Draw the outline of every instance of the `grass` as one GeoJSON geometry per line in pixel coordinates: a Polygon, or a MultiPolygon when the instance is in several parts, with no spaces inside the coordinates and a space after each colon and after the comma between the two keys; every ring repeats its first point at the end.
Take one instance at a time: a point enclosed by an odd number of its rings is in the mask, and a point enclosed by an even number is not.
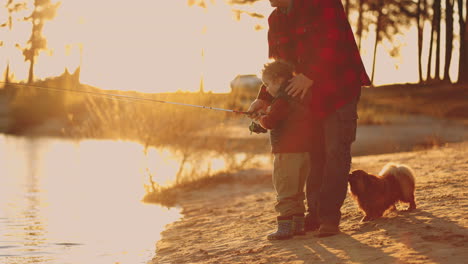
{"type": "Polygon", "coordinates": [[[181,194],[194,190],[208,189],[221,184],[227,184],[240,183],[247,184],[266,183],[271,181],[271,175],[269,174],[250,175],[248,176],[244,175],[240,176],[234,173],[228,173],[224,172],[209,176],[184,181],[175,185],[167,186],[161,186],[150,179],[150,184],[145,186],[147,194],[143,197],[143,202],[150,203],[156,203],[168,207],[172,207],[176,205],[181,194]]]}
{"type": "Polygon", "coordinates": [[[232,183],[235,179],[234,174],[224,173],[220,173],[215,175],[206,177],[202,177],[183,181],[173,185],[167,186],[163,186],[159,185],[152,180],[152,177],[150,177],[150,184],[145,186],[146,194],[143,198],[143,202],[150,203],[156,203],[168,207],[172,207],[176,205],[180,194],[187,191],[196,189],[197,190],[203,188],[208,188],[222,183],[227,184],[232,183]]]}
{"type": "Polygon", "coordinates": [[[443,83],[435,84],[407,84],[391,85],[372,88],[363,88],[361,99],[359,105],[359,112],[364,118],[372,116],[376,119],[378,124],[381,120],[387,122],[389,116],[396,115],[417,114],[435,117],[437,118],[458,120],[464,122],[468,122],[468,85],[462,85],[443,83]]]}

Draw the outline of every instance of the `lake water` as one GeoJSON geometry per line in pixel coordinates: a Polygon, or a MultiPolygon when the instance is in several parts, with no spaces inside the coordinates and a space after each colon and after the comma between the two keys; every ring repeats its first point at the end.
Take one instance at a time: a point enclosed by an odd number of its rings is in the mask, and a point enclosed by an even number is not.
{"type": "MultiPolygon", "coordinates": [[[[135,143],[108,141],[82,141],[78,143],[53,139],[40,139],[4,136],[0,134],[0,263],[24,264],[29,263],[51,264],[100,263],[125,264],[146,263],[154,256],[155,246],[165,225],[181,217],[177,208],[169,209],[140,202],[145,193],[144,185],[147,179],[148,164],[160,162],[169,170],[172,166],[169,158],[166,162],[156,161],[153,154],[144,153],[143,146],[135,143]]],[[[159,160],[165,158],[160,155],[159,160]]]]}

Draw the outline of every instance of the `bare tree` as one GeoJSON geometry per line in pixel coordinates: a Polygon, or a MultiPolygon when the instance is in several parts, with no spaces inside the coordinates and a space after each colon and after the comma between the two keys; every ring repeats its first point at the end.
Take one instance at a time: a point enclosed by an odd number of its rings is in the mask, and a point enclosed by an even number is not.
{"type": "Polygon", "coordinates": [[[435,30],[437,38],[436,43],[435,65],[435,80],[440,80],[440,63],[441,43],[441,0],[435,0],[434,3],[434,18],[433,18],[435,22],[435,30]]]}
{"type": "Polygon", "coordinates": [[[440,42],[441,37],[440,33],[441,15],[441,0],[433,0],[432,9],[431,25],[431,29],[429,47],[429,52],[427,64],[427,81],[436,80],[440,80],[440,42]],[[432,74],[433,54],[435,58],[434,72],[435,71],[434,77],[433,78],[431,72],[432,74]],[[434,44],[436,45],[435,49],[436,49],[435,53],[433,52],[434,44]]]}
{"type": "Polygon", "coordinates": [[[361,50],[362,41],[363,29],[363,22],[364,8],[365,0],[358,0],[358,14],[357,29],[358,45],[359,50],[361,50]]]}
{"type": "MultiPolygon", "coordinates": [[[[432,9],[431,25],[431,29],[429,45],[429,49],[427,65],[427,76],[425,80],[430,81],[434,79],[431,74],[432,70],[432,59],[433,55],[434,39],[437,38],[437,9],[437,2],[439,1],[439,4],[440,2],[440,0],[434,0],[433,0],[432,9]]],[[[440,7],[440,3],[439,5],[439,7],[440,7]]]]}
{"type": "Polygon", "coordinates": [[[374,7],[377,11],[376,29],[374,46],[373,61],[372,65],[371,82],[372,86],[374,83],[375,70],[377,55],[377,51],[378,45],[382,38],[381,35],[381,29],[382,25],[383,15],[384,0],[379,0],[374,7]]]}
{"type": "Polygon", "coordinates": [[[458,83],[463,83],[468,82],[468,75],[467,77],[468,71],[468,65],[466,49],[467,45],[467,41],[466,34],[468,29],[466,26],[466,20],[464,17],[464,9],[468,10],[468,5],[466,9],[465,9],[464,2],[463,0],[457,0],[457,4],[459,17],[459,30],[460,41],[459,56],[458,83]]]}
{"type": "MultiPolygon", "coordinates": [[[[369,1],[368,4],[370,11],[377,13],[377,16],[375,21],[376,29],[376,34],[374,46],[374,54],[371,78],[371,82],[374,83],[375,69],[377,57],[377,49],[378,45],[384,38],[392,42],[393,42],[396,35],[402,32],[402,29],[407,28],[411,25],[412,20],[416,15],[416,11],[417,5],[411,0],[379,0],[377,1],[369,1]]],[[[397,56],[399,53],[399,47],[394,46],[390,53],[391,56],[397,56]]]]}
{"type": "MultiPolygon", "coordinates": [[[[467,52],[468,44],[468,33],[467,18],[465,18],[463,26],[464,30],[463,37],[463,52],[464,56],[462,57],[464,69],[464,73],[462,77],[465,83],[468,82],[468,50],[467,52]]],[[[466,4],[465,10],[465,14],[467,14],[468,12],[468,1],[465,1],[465,6],[466,4]]]]}
{"type": "Polygon", "coordinates": [[[59,6],[60,6],[60,2],[54,4],[49,0],[34,0],[34,8],[30,16],[25,18],[25,21],[30,21],[32,24],[32,30],[30,38],[27,43],[27,46],[22,49],[25,60],[30,62],[29,72],[28,79],[28,83],[32,83],[34,79],[34,70],[35,60],[40,51],[47,49],[47,40],[42,34],[43,28],[46,21],[51,20],[56,16],[56,12],[59,6]]]}
{"type": "Polygon", "coordinates": [[[418,70],[419,82],[423,82],[422,69],[422,57],[423,39],[424,25],[427,14],[426,15],[427,0],[418,0],[417,7],[417,13],[416,17],[417,21],[418,43],[418,70]]]}
{"type": "MultiPolygon", "coordinates": [[[[14,26],[13,20],[14,14],[23,10],[26,8],[26,3],[22,1],[20,1],[8,0],[5,5],[6,10],[7,8],[8,16],[7,21],[0,25],[0,28],[8,28],[9,33],[11,33],[13,29],[13,24],[14,26]]],[[[9,65],[9,61],[7,58],[7,63],[4,82],[9,84],[10,69],[9,65]]],[[[5,43],[2,41],[0,41],[0,46],[5,45],[13,45],[13,43],[5,43]]]]}
{"type": "Polygon", "coordinates": [[[444,67],[443,80],[446,81],[450,82],[450,78],[449,73],[452,57],[454,31],[453,33],[454,27],[454,21],[453,17],[454,9],[454,0],[445,0],[446,9],[445,10],[446,33],[445,50],[445,62],[444,67]]]}

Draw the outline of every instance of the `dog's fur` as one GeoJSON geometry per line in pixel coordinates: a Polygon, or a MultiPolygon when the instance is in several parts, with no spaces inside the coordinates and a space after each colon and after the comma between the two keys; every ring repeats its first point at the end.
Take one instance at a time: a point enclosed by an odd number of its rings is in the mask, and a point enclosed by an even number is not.
{"type": "Polygon", "coordinates": [[[365,215],[361,221],[369,221],[381,217],[386,210],[390,208],[396,211],[395,203],[399,201],[410,203],[408,210],[416,209],[414,194],[415,186],[415,181],[413,172],[408,166],[390,163],[383,167],[383,168],[377,177],[362,170],[356,170],[349,174],[349,180],[351,193],[358,203],[360,208],[364,211],[365,215]]]}

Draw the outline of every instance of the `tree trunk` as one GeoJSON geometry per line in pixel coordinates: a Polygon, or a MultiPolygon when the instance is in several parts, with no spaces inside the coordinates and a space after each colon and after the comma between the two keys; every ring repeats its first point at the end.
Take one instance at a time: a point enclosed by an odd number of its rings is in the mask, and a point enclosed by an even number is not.
{"type": "Polygon", "coordinates": [[[358,47],[360,51],[361,49],[362,38],[363,30],[363,10],[364,0],[357,0],[359,1],[358,14],[358,22],[357,29],[358,43],[358,47]]]}
{"type": "Polygon", "coordinates": [[[7,65],[5,73],[5,77],[4,81],[5,85],[8,85],[10,81],[9,77],[10,73],[10,67],[9,65],[10,63],[8,59],[7,64],[7,65]]]}
{"type": "MultiPolygon", "coordinates": [[[[429,45],[429,50],[427,66],[427,74],[426,81],[430,81],[433,80],[432,75],[431,77],[432,65],[432,58],[434,39],[435,27],[435,23],[434,14],[433,14],[431,26],[430,40],[429,45]]],[[[434,8],[434,5],[433,6],[434,8]]]]}
{"type": "Polygon", "coordinates": [[[441,43],[441,0],[435,0],[435,7],[434,11],[436,27],[437,42],[436,43],[436,55],[435,60],[436,58],[435,69],[435,80],[440,80],[440,63],[441,43]]]}
{"type": "Polygon", "coordinates": [[[445,46],[446,44],[445,51],[445,63],[444,67],[443,80],[446,81],[450,82],[450,76],[449,72],[452,58],[453,44],[453,11],[454,1],[452,0],[445,0],[446,6],[446,14],[445,18],[446,24],[446,39],[445,46]]]}
{"type": "MultiPolygon", "coordinates": [[[[468,31],[467,20],[465,17],[464,23],[464,27],[465,31],[464,32],[464,58],[463,56],[464,62],[464,67],[465,65],[464,73],[464,77],[463,75],[464,81],[468,83],[468,50],[467,52],[468,45],[468,31]]],[[[468,11],[468,1],[464,2],[466,3],[465,13],[467,13],[468,11]]]]}
{"type": "Polygon", "coordinates": [[[374,85],[374,81],[376,62],[377,50],[378,44],[380,41],[381,20],[382,12],[382,8],[379,8],[378,13],[376,27],[376,34],[374,47],[373,62],[372,68],[371,83],[372,87],[374,85]]]}
{"type": "Polygon", "coordinates": [[[465,56],[466,58],[466,40],[465,36],[466,30],[466,22],[464,18],[464,14],[463,10],[464,10],[463,0],[457,0],[458,7],[459,13],[459,33],[460,37],[459,60],[458,83],[462,83],[467,82],[468,77],[466,76],[467,70],[467,66],[465,56]]]}
{"type": "Polygon", "coordinates": [[[28,84],[29,84],[33,83],[34,79],[34,68],[35,60],[35,56],[32,56],[31,61],[30,59],[30,64],[28,78],[28,84]]]}
{"type": "MultiPolygon", "coordinates": [[[[26,61],[29,60],[30,64],[28,76],[28,84],[29,84],[33,83],[34,79],[34,69],[36,54],[36,46],[34,45],[38,36],[39,35],[35,32],[39,32],[38,31],[39,24],[35,22],[39,19],[39,18],[36,11],[34,11],[32,15],[32,28],[31,37],[29,41],[30,44],[31,42],[30,52],[29,56],[31,56],[30,58],[26,57],[26,61]]],[[[37,8],[37,7],[38,6],[34,7],[37,8]]]]}
{"type": "Polygon", "coordinates": [[[424,22],[421,5],[423,0],[418,0],[417,7],[417,12],[416,16],[417,22],[418,45],[418,69],[419,83],[423,82],[422,71],[422,46],[423,38],[424,22]]]}

